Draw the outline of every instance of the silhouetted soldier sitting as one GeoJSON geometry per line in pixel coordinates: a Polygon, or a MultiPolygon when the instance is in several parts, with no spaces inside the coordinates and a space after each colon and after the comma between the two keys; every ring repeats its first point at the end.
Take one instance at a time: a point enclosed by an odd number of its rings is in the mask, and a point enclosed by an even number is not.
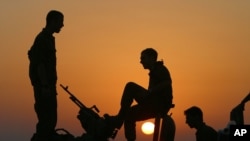
{"type": "Polygon", "coordinates": [[[156,117],[159,113],[166,114],[172,106],[172,82],[170,74],[167,68],[164,66],[162,61],[157,61],[157,52],[152,48],[147,48],[141,52],[140,63],[143,65],[144,69],[149,69],[149,83],[148,90],[135,83],[131,82],[127,83],[124,89],[123,94],[121,100],[121,105],[118,115],[109,117],[111,123],[115,125],[117,128],[121,128],[124,120],[125,136],[128,141],[135,141],[136,137],[136,133],[135,126],[136,121],[140,121],[156,117]],[[133,99],[138,103],[132,106],[133,99]]]}

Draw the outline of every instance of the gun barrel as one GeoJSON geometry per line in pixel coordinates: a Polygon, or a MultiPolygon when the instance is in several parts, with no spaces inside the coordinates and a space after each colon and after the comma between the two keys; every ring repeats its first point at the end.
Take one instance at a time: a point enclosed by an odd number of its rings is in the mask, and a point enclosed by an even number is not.
{"type": "Polygon", "coordinates": [[[246,97],[245,96],[241,103],[245,103],[250,100],[250,91],[246,97]]]}
{"type": "Polygon", "coordinates": [[[80,107],[78,108],[87,108],[84,104],[79,101],[81,100],[79,100],[68,90],[68,86],[64,86],[61,84],[59,85],[70,95],[70,99],[78,106],[80,107]]]}

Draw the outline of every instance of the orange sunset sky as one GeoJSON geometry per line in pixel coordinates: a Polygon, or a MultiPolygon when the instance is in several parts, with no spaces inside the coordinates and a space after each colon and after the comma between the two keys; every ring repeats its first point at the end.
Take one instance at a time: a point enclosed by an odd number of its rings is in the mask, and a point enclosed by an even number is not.
{"type": "MultiPolygon", "coordinates": [[[[171,74],[173,82],[175,108],[171,110],[176,124],[176,141],[190,141],[195,140],[195,130],[188,127],[185,123],[185,118],[183,111],[191,106],[196,105],[202,108],[205,122],[216,130],[223,129],[228,123],[230,110],[239,103],[250,91],[250,0],[222,0],[218,1],[212,0],[133,0],[53,0],[52,2],[39,0],[14,1],[6,0],[1,0],[0,5],[0,54],[1,77],[0,82],[0,141],[28,141],[35,131],[36,117],[33,107],[34,101],[32,88],[28,76],[28,63],[27,52],[32,44],[35,37],[44,27],[46,14],[49,10],[54,9],[62,11],[65,17],[64,26],[59,34],[55,34],[57,51],[58,89],[58,126],[66,129],[76,136],[80,136],[84,132],[77,118],[78,107],[70,101],[67,94],[59,87],[60,83],[69,86],[69,90],[73,93],[87,106],[97,105],[101,111],[100,115],[107,113],[114,115],[119,109],[120,98],[125,84],[129,81],[136,82],[144,87],[148,86],[148,70],[144,70],[139,61],[140,53],[144,48],[151,47],[155,48],[159,54],[159,60],[163,59],[171,74]]],[[[137,141],[152,141],[152,135],[144,135],[139,128],[143,122],[139,122],[137,128],[137,141]]],[[[250,101],[245,108],[245,123],[250,125],[250,101]]],[[[114,141],[125,141],[123,127],[114,141]]]]}

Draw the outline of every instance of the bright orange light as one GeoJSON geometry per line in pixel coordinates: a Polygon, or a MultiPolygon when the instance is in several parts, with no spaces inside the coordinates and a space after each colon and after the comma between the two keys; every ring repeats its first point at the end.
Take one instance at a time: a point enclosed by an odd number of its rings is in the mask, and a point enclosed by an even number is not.
{"type": "Polygon", "coordinates": [[[144,134],[149,135],[153,133],[154,131],[154,124],[151,122],[146,122],[142,124],[141,129],[144,134]]]}

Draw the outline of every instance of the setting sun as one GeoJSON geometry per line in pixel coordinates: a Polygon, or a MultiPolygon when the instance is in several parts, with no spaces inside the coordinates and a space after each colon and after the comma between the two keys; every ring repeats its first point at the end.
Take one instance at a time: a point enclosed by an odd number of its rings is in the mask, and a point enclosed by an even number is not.
{"type": "Polygon", "coordinates": [[[147,135],[149,135],[153,133],[154,131],[154,124],[151,122],[146,122],[142,124],[141,128],[143,133],[147,135]]]}

